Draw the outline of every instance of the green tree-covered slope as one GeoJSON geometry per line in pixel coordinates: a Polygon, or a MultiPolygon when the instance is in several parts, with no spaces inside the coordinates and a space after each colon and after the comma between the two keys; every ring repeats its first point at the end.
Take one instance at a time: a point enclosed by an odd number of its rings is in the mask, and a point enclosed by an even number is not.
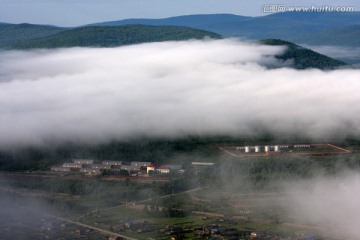
{"type": "Polygon", "coordinates": [[[175,40],[202,39],[208,37],[218,39],[222,37],[219,34],[185,27],[163,26],[125,25],[127,26],[92,26],[76,28],[64,31],[50,36],[33,39],[22,41],[12,45],[12,48],[19,49],[44,48],[75,47],[110,47],[149,42],[157,42],[175,40]]]}
{"type": "Polygon", "coordinates": [[[318,53],[309,49],[300,46],[290,42],[278,39],[267,39],[260,41],[260,44],[276,46],[286,46],[287,48],[285,52],[281,55],[276,56],[277,58],[285,61],[288,60],[292,60],[293,62],[291,67],[298,69],[316,68],[321,69],[332,69],[341,67],[346,65],[346,63],[329,57],[318,53]]]}

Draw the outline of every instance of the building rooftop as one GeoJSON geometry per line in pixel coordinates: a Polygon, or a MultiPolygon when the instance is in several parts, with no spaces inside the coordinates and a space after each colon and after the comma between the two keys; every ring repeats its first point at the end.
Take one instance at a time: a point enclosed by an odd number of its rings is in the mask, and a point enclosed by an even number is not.
{"type": "Polygon", "coordinates": [[[113,160],[103,160],[102,162],[103,164],[110,163],[122,164],[123,161],[113,160]]]}
{"type": "Polygon", "coordinates": [[[92,168],[81,168],[80,171],[102,171],[100,169],[92,168]]]}
{"type": "Polygon", "coordinates": [[[211,166],[215,164],[216,163],[204,162],[192,162],[192,165],[195,166],[211,166]]]}
{"type": "Polygon", "coordinates": [[[164,165],[160,167],[164,167],[172,170],[180,170],[184,167],[181,165],[164,165]]]}
{"type": "Polygon", "coordinates": [[[153,164],[150,162],[131,162],[131,164],[140,164],[138,165],[143,164],[153,164]]]}
{"type": "Polygon", "coordinates": [[[94,162],[94,160],[90,159],[73,159],[72,158],[73,162],[94,162]]]}

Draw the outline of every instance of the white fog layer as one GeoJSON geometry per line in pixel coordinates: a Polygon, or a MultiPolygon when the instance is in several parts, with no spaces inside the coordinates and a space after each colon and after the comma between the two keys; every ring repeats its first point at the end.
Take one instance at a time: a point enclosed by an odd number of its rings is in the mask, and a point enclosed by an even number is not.
{"type": "Polygon", "coordinates": [[[154,43],[114,48],[80,48],[53,50],[21,51],[0,52],[0,145],[3,147],[15,145],[40,144],[50,141],[78,141],[95,142],[113,139],[124,139],[136,136],[159,137],[179,137],[189,135],[229,134],[243,136],[260,134],[266,131],[273,134],[297,134],[316,139],[325,139],[329,137],[344,137],[350,135],[360,137],[360,106],[360,70],[338,70],[332,71],[308,70],[302,71],[285,68],[268,70],[264,65],[279,65],[274,56],[285,49],[277,47],[252,45],[234,40],[197,41],[154,43]]]}
{"type": "Polygon", "coordinates": [[[359,173],[347,172],[346,175],[341,176],[337,179],[325,178],[319,178],[312,181],[311,187],[306,187],[301,184],[292,184],[286,189],[290,192],[294,192],[290,196],[290,201],[288,204],[288,214],[295,216],[308,224],[312,224],[322,230],[324,233],[333,235],[343,239],[360,239],[359,218],[360,210],[358,206],[360,198],[360,177],[359,173]],[[293,190],[299,191],[296,194],[293,190]]]}

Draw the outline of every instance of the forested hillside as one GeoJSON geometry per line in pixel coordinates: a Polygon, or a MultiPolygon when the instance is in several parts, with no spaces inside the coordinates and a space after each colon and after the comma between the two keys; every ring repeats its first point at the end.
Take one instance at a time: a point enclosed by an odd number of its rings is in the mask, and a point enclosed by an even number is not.
{"type": "Polygon", "coordinates": [[[286,46],[287,50],[281,55],[275,56],[280,59],[284,61],[291,60],[294,62],[291,64],[291,67],[298,69],[316,68],[321,69],[333,69],[347,65],[343,62],[318,53],[290,42],[285,41],[278,39],[266,39],[259,42],[262,44],[276,46],[286,46]]]}
{"type": "Polygon", "coordinates": [[[132,25],[127,25],[125,26],[109,27],[91,26],[72,29],[55,34],[50,36],[27,40],[19,42],[16,44],[12,45],[12,48],[19,49],[44,48],[76,47],[111,47],[141,43],[151,42],[174,41],[193,39],[202,39],[207,37],[217,39],[221,38],[221,35],[209,32],[185,27],[180,27],[166,26],[162,27],[156,26],[132,25]]]}

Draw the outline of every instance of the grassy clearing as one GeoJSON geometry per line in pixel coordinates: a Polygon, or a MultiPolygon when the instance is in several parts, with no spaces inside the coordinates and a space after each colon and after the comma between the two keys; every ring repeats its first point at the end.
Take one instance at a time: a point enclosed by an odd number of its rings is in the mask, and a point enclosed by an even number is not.
{"type": "MultiPolygon", "coordinates": [[[[205,217],[202,215],[192,215],[182,218],[150,217],[141,210],[139,209],[123,208],[119,208],[111,211],[101,213],[97,215],[86,216],[83,220],[86,224],[102,227],[101,228],[117,232],[129,236],[140,239],[146,239],[149,237],[155,238],[164,237],[168,237],[168,235],[160,233],[159,230],[164,229],[169,226],[180,226],[185,229],[188,228],[199,228],[216,224],[223,227],[233,228],[251,231],[265,231],[280,234],[303,233],[307,233],[311,230],[302,229],[280,224],[268,222],[257,222],[254,218],[254,220],[233,219],[231,222],[218,217],[205,217]],[[146,221],[153,225],[154,230],[147,232],[139,232],[121,229],[121,230],[116,229],[116,226],[123,224],[128,219],[146,221]]],[[[195,238],[194,233],[186,233],[185,236],[190,239],[195,238]]],[[[316,232],[315,230],[310,232],[316,232]]]]}

